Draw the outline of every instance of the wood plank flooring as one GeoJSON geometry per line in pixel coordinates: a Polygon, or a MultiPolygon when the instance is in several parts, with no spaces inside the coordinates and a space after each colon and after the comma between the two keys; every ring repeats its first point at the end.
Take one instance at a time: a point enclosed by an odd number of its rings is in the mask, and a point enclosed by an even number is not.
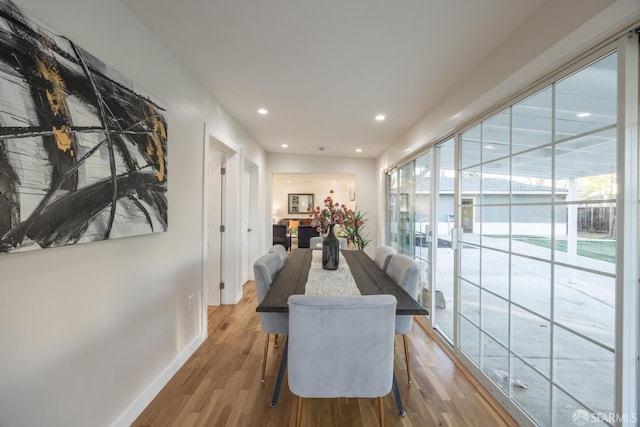
{"type": "MultiPolygon", "coordinates": [[[[284,344],[282,339],[277,349],[270,344],[265,383],[260,382],[262,353],[266,334],[261,332],[258,315],[255,311],[256,299],[254,282],[249,282],[245,287],[244,297],[239,304],[232,306],[210,307],[208,314],[209,337],[155,398],[132,425],[136,427],[157,426],[240,426],[279,427],[295,425],[297,398],[289,391],[285,377],[277,408],[269,408],[284,344]]],[[[401,394],[407,417],[398,416],[392,393],[384,398],[385,426],[446,426],[457,427],[468,426],[483,427],[516,426],[515,422],[492,408],[487,400],[420,325],[415,323],[409,338],[413,384],[408,386],[401,338],[397,337],[395,368],[401,394]]],[[[378,408],[376,399],[305,399],[303,404],[302,425],[308,427],[342,426],[347,427],[366,427],[378,425],[378,408]]]]}

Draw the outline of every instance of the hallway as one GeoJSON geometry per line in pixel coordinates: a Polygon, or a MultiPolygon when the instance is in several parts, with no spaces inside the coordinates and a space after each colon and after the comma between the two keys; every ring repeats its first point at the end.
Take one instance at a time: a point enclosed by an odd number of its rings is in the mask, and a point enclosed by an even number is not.
{"type": "MultiPolygon", "coordinates": [[[[234,306],[210,307],[208,321],[209,337],[149,405],[132,425],[136,427],[157,426],[287,426],[295,424],[296,399],[284,383],[278,406],[272,410],[269,405],[275,383],[282,345],[274,351],[270,347],[265,384],[260,383],[260,367],[265,334],[261,332],[258,315],[255,311],[256,296],[253,282],[248,282],[244,287],[245,294],[240,303],[234,306]]],[[[398,417],[392,393],[385,398],[385,426],[485,426],[490,427],[516,425],[505,422],[475,387],[416,322],[409,338],[413,385],[407,386],[401,347],[396,350],[396,374],[407,417],[398,417]]],[[[369,426],[378,424],[376,400],[370,399],[306,399],[303,408],[303,425],[309,427],[346,426],[369,426]]]]}

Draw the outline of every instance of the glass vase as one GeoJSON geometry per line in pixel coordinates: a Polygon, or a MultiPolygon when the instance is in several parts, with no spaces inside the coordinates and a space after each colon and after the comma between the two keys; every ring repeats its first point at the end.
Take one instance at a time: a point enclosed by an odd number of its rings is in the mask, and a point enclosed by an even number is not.
{"type": "Polygon", "coordinates": [[[323,269],[330,270],[335,270],[338,268],[340,251],[340,243],[334,232],[334,224],[329,225],[329,230],[326,236],[323,240],[322,248],[323,252],[322,261],[322,265],[323,269]]]}

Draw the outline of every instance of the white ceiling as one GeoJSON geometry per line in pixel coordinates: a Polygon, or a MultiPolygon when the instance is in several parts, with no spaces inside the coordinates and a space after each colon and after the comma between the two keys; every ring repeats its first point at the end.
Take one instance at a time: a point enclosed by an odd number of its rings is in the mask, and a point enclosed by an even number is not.
{"type": "Polygon", "coordinates": [[[299,0],[252,1],[248,0],[121,0],[128,7],[267,151],[345,156],[376,157],[431,109],[490,53],[509,38],[546,0],[348,0],[303,1],[299,0]],[[380,112],[386,114],[387,121],[377,123],[373,117],[380,112]],[[256,113],[262,106],[270,111],[265,117],[256,113]],[[362,148],[362,153],[356,154],[355,148],[362,148]],[[286,151],[279,146],[288,144],[286,151]]]}

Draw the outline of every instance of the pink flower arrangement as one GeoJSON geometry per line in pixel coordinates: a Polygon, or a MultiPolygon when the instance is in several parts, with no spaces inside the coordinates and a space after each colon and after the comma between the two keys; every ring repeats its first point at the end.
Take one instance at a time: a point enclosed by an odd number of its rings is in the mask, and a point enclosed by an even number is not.
{"type": "Polygon", "coordinates": [[[332,224],[344,224],[348,217],[353,211],[349,209],[343,204],[342,205],[334,201],[333,198],[334,190],[330,190],[329,195],[324,200],[325,208],[318,206],[312,211],[308,208],[311,212],[308,215],[312,218],[311,225],[316,227],[318,232],[324,232],[332,224]]]}
{"type": "Polygon", "coordinates": [[[308,208],[310,217],[312,218],[311,225],[316,227],[318,233],[323,233],[327,231],[330,225],[337,224],[341,226],[340,235],[346,238],[349,242],[353,244],[357,250],[362,250],[370,241],[362,236],[362,228],[366,220],[365,215],[348,208],[343,204],[336,202],[333,198],[334,190],[330,190],[329,195],[324,200],[325,208],[318,206],[313,210],[308,208]]]}

